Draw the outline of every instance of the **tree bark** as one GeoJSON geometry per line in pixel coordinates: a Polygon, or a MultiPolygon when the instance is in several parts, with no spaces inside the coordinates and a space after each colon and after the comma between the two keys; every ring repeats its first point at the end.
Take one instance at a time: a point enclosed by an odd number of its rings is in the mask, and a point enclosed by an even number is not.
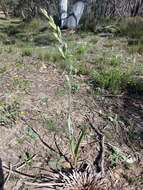
{"type": "Polygon", "coordinates": [[[63,28],[66,27],[67,23],[67,19],[68,13],[67,14],[68,8],[68,0],[60,0],[60,16],[61,26],[59,27],[63,28]]]}

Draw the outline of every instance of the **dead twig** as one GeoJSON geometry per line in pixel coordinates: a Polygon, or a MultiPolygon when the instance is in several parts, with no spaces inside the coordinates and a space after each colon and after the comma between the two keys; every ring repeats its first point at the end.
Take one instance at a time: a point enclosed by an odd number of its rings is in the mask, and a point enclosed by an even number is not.
{"type": "Polygon", "coordinates": [[[12,166],[13,165],[9,164],[9,169],[7,177],[5,179],[4,184],[6,185],[9,180],[10,177],[12,173],[12,166]]]}
{"type": "Polygon", "coordinates": [[[26,165],[38,155],[34,154],[32,157],[25,161],[16,166],[15,166],[12,168],[18,170],[22,168],[26,165]]]}
{"type": "Polygon", "coordinates": [[[3,165],[3,170],[10,172],[12,173],[10,174],[14,173],[12,174],[16,174],[23,177],[26,177],[34,179],[36,178],[36,176],[24,173],[16,170],[12,169],[5,165],[3,165]]]}
{"type": "Polygon", "coordinates": [[[102,178],[105,174],[104,165],[105,149],[105,137],[103,133],[102,132],[101,133],[99,129],[95,127],[89,118],[89,117],[86,116],[86,118],[92,130],[98,135],[100,142],[99,141],[100,147],[100,156],[99,154],[100,158],[99,160],[100,164],[100,171],[102,175],[102,178]]]}
{"type": "Polygon", "coordinates": [[[56,133],[54,136],[55,141],[55,145],[58,151],[60,156],[64,157],[65,161],[69,163],[71,168],[72,170],[73,168],[72,163],[71,163],[65,154],[63,154],[59,147],[57,143],[56,137],[56,133]]]}
{"type": "Polygon", "coordinates": [[[34,128],[30,126],[24,118],[21,118],[22,121],[35,133],[41,142],[45,147],[58,154],[58,152],[53,148],[46,143],[35,129],[32,129],[34,128]]]}
{"type": "Polygon", "coordinates": [[[61,186],[64,184],[62,183],[36,183],[32,182],[34,183],[26,181],[23,183],[29,186],[33,186],[42,187],[50,187],[48,188],[52,187],[51,188],[55,186],[61,186]]]}

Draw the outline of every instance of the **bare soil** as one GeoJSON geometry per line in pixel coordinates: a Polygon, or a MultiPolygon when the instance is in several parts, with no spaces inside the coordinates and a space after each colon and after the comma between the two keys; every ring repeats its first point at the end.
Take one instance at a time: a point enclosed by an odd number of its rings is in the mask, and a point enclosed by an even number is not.
{"type": "MultiPolygon", "coordinates": [[[[65,76],[66,72],[55,65],[48,62],[43,62],[35,57],[21,56],[21,52],[10,52],[12,53],[2,52],[0,56],[0,106],[18,104],[18,108],[13,112],[16,112],[13,119],[8,116],[3,114],[3,122],[0,120],[0,156],[2,163],[5,180],[4,190],[34,190],[35,186],[23,185],[23,181],[28,178],[24,174],[38,176],[46,174],[50,167],[54,169],[64,167],[69,168],[69,164],[61,159],[52,151],[46,147],[32,129],[34,129],[47,144],[54,149],[56,149],[56,141],[63,153],[70,158],[73,158],[69,152],[68,140],[66,135],[67,127],[67,122],[69,105],[68,104],[68,91],[67,82],[65,76]],[[17,169],[20,173],[15,173],[11,170],[17,169]],[[9,166],[9,171],[5,168],[9,166]]],[[[133,163],[129,164],[123,159],[117,158],[115,163],[113,163],[114,159],[112,150],[105,145],[105,171],[111,175],[114,184],[118,184],[118,188],[125,190],[141,190],[143,187],[143,165],[142,161],[143,147],[142,141],[143,139],[143,101],[142,97],[125,93],[121,95],[103,95],[95,96],[92,87],[87,84],[88,77],[82,75],[78,76],[74,75],[74,81],[81,86],[76,92],[72,93],[71,115],[73,127],[77,133],[74,135],[78,136],[80,127],[87,126],[87,133],[81,146],[79,164],[84,160],[91,162],[96,158],[99,149],[98,140],[94,137],[94,133],[90,128],[86,119],[86,115],[94,119],[94,126],[100,129],[105,135],[105,142],[120,149],[122,155],[129,156],[134,159],[133,163]]]]}

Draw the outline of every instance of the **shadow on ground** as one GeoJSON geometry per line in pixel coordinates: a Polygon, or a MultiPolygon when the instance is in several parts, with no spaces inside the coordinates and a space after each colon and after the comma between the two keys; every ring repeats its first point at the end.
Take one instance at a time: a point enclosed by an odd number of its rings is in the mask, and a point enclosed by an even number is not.
{"type": "Polygon", "coordinates": [[[0,190],[4,190],[3,185],[4,187],[4,176],[2,166],[2,160],[0,158],[0,190]]]}

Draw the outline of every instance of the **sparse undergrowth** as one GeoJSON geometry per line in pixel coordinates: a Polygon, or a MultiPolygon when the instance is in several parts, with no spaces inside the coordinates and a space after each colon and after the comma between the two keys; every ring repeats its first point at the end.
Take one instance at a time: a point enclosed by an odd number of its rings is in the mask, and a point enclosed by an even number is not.
{"type": "MultiPolygon", "coordinates": [[[[132,149],[140,156],[142,133],[140,129],[142,125],[142,101],[141,96],[143,92],[143,80],[142,53],[135,51],[129,52],[129,43],[128,39],[112,37],[113,38],[103,38],[91,33],[87,33],[80,31],[77,33],[67,32],[63,33],[65,41],[68,45],[68,49],[66,49],[66,60],[56,48],[58,44],[45,24],[35,20],[27,26],[19,22],[15,22],[11,30],[7,31],[13,24],[11,21],[2,21],[2,26],[0,42],[3,45],[0,49],[0,116],[0,124],[2,131],[1,145],[5,146],[0,148],[3,152],[2,156],[5,163],[7,163],[11,160],[12,164],[19,163],[15,167],[5,167],[6,173],[19,171],[30,172],[34,177],[30,176],[25,186],[36,185],[33,187],[47,183],[54,178],[56,184],[60,180],[61,186],[65,185],[65,189],[71,185],[78,187],[77,180],[83,182],[83,177],[93,190],[99,181],[102,183],[99,188],[107,189],[108,184],[110,186],[111,178],[122,190],[126,185],[132,188],[141,187],[141,179],[138,173],[130,173],[132,167],[140,167],[136,159],[132,153],[132,149]],[[105,169],[113,172],[106,175],[106,182],[101,180],[102,175],[95,171],[91,166],[97,167],[97,171],[104,168],[99,168],[101,163],[94,165],[93,162],[98,163],[92,158],[98,155],[99,149],[105,153],[105,169]],[[70,89],[72,101],[71,112],[72,126],[74,130],[74,137],[69,145],[69,136],[67,128],[67,115],[69,111],[67,97],[70,89]],[[90,128],[89,122],[85,119],[87,115],[93,115],[95,120],[95,126],[105,133],[106,141],[102,148],[104,137],[92,128],[90,128]],[[65,171],[56,174],[57,178],[52,177],[55,171],[61,171],[64,167],[65,171]],[[68,84],[68,78],[64,78],[65,74],[69,76],[71,81],[68,84]],[[83,160],[89,160],[90,164],[85,162],[83,165],[83,160]],[[74,178],[69,183],[70,177],[74,178]],[[52,172],[48,173],[50,167],[52,172]],[[94,183],[91,182],[94,177],[94,183]],[[135,95],[132,99],[131,95],[135,95]],[[137,180],[138,184],[134,182],[137,180]]],[[[11,184],[15,182],[11,173],[9,180],[11,184]]],[[[16,178],[20,178],[19,174],[16,178]]]]}
{"type": "MultiPolygon", "coordinates": [[[[105,40],[107,41],[101,55],[100,48],[98,52],[98,46],[100,46],[100,41],[98,44],[98,38],[91,33],[91,37],[86,36],[81,33],[82,38],[77,44],[72,38],[78,40],[78,35],[74,34],[74,33],[69,36],[66,33],[64,36],[69,45],[70,56],[68,59],[69,64],[73,64],[73,72],[78,75],[87,75],[91,77],[91,80],[95,88],[95,86],[107,89],[115,94],[120,93],[124,90],[128,90],[131,87],[135,85],[136,81],[134,76],[135,72],[142,76],[142,71],[137,69],[139,64],[140,66],[140,62],[135,65],[132,55],[139,53],[138,54],[142,55],[142,18],[136,18],[134,19],[130,18],[125,20],[119,27],[121,36],[128,36],[127,41],[129,45],[127,45],[128,52],[126,52],[124,56],[122,52],[114,52],[114,48],[116,48],[114,44],[115,40],[113,39],[105,40]],[[134,24],[135,26],[135,30],[130,30],[134,24]],[[97,50],[93,53],[89,53],[95,50],[93,49],[97,50]],[[113,49],[110,52],[110,46],[113,49]],[[115,80],[112,79],[115,78],[115,80]]],[[[45,23],[38,20],[34,19],[27,27],[19,22],[12,27],[14,32],[11,34],[11,30],[8,30],[10,23],[7,23],[5,29],[1,34],[1,43],[5,44],[3,48],[1,48],[0,53],[6,51],[10,53],[14,51],[22,51],[22,56],[35,56],[43,61],[54,62],[62,68],[66,68],[68,70],[69,65],[64,63],[61,58],[56,48],[54,48],[53,44],[57,43],[55,39],[48,30],[45,23]],[[23,38],[21,35],[28,39],[23,42],[23,38]],[[44,30],[40,29],[44,27],[44,30]],[[13,37],[11,37],[13,33],[13,37]],[[14,44],[17,43],[17,45],[14,44]]],[[[142,92],[142,88],[138,90],[139,86],[139,80],[137,80],[137,92],[142,92]]],[[[121,44],[120,39],[117,43],[121,44]]]]}

